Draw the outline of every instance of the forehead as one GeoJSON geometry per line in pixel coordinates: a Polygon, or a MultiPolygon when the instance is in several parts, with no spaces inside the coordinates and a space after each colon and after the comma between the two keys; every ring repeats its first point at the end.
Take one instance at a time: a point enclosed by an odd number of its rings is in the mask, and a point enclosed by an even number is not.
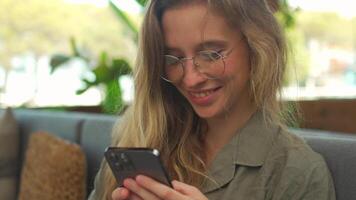
{"type": "Polygon", "coordinates": [[[225,19],[225,18],[208,8],[205,4],[201,3],[199,4],[194,4],[184,5],[179,7],[171,8],[167,10],[163,13],[162,20],[162,27],[165,41],[165,45],[169,47],[176,47],[180,48],[182,46],[189,48],[189,46],[195,46],[205,41],[216,40],[228,40],[232,39],[237,36],[238,31],[230,27],[225,19]]]}

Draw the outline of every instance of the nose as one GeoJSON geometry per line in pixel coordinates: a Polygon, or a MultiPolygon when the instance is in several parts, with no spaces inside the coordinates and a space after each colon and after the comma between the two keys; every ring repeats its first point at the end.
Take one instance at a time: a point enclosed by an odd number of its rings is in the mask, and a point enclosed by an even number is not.
{"type": "Polygon", "coordinates": [[[203,74],[198,71],[194,63],[194,60],[192,59],[186,59],[184,63],[184,73],[182,81],[185,86],[188,87],[193,87],[198,85],[206,80],[206,79],[203,74]]]}

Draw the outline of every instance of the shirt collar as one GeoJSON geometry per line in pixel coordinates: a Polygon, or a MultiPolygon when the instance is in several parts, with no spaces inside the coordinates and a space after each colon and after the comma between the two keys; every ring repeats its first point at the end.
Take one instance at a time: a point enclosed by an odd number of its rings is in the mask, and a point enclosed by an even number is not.
{"type": "Polygon", "coordinates": [[[242,129],[238,130],[235,135],[228,144],[227,144],[219,151],[211,165],[207,175],[215,181],[207,179],[206,180],[203,186],[202,191],[206,193],[212,191],[221,187],[230,181],[234,177],[236,166],[237,165],[252,167],[257,167],[262,166],[269,151],[269,150],[273,144],[274,138],[278,130],[278,126],[267,123],[266,122],[261,111],[256,111],[251,117],[242,129]]]}

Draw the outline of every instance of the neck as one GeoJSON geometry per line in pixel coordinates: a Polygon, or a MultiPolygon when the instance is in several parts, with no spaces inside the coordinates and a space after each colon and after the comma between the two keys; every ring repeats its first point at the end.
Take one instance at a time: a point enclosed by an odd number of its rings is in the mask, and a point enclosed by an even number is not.
{"type": "Polygon", "coordinates": [[[243,105],[244,106],[239,106],[235,109],[231,111],[226,113],[222,116],[212,118],[207,120],[208,125],[209,129],[207,133],[205,138],[206,156],[207,160],[206,161],[208,166],[217,153],[223,146],[229,142],[234,135],[238,133],[238,130],[242,128],[256,111],[256,107],[254,103],[250,102],[243,105]]]}

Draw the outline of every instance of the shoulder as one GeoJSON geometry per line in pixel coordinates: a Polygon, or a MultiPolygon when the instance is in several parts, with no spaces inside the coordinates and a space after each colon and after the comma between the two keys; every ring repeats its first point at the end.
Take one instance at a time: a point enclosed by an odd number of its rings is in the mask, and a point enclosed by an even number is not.
{"type": "Polygon", "coordinates": [[[330,173],[323,157],[312,149],[303,139],[293,134],[286,130],[280,129],[276,135],[271,150],[266,158],[264,166],[264,172],[276,178],[276,183],[281,187],[288,187],[292,185],[299,185],[305,187],[311,183],[315,183],[324,184],[330,182],[330,173]]]}
{"type": "Polygon", "coordinates": [[[281,154],[284,158],[286,163],[286,167],[296,168],[297,169],[304,170],[316,167],[322,165],[326,165],[324,158],[320,154],[316,152],[300,137],[296,135],[291,133],[287,130],[281,128],[276,137],[272,149],[271,154],[281,154]]]}
{"type": "Polygon", "coordinates": [[[312,148],[306,144],[304,140],[286,130],[281,129],[276,136],[270,152],[269,153],[262,168],[264,176],[273,179],[274,184],[274,195],[292,196],[297,195],[317,195],[318,192],[327,193],[331,198],[333,195],[333,184],[329,170],[323,157],[318,153],[312,150],[312,148]]]}
{"type": "Polygon", "coordinates": [[[266,163],[278,163],[283,164],[285,169],[292,169],[295,171],[304,172],[308,170],[312,170],[319,167],[326,166],[326,164],[323,158],[320,154],[316,152],[301,138],[291,133],[287,130],[283,129],[279,129],[278,133],[275,136],[272,147],[266,159],[266,163]]]}
{"type": "Polygon", "coordinates": [[[286,181],[290,183],[299,184],[304,184],[312,178],[318,178],[314,176],[324,176],[329,174],[328,169],[323,157],[318,153],[313,150],[303,139],[291,133],[286,130],[280,129],[276,135],[274,136],[273,143],[265,159],[264,163],[262,167],[262,173],[266,176],[275,177],[275,181],[286,181]]]}

